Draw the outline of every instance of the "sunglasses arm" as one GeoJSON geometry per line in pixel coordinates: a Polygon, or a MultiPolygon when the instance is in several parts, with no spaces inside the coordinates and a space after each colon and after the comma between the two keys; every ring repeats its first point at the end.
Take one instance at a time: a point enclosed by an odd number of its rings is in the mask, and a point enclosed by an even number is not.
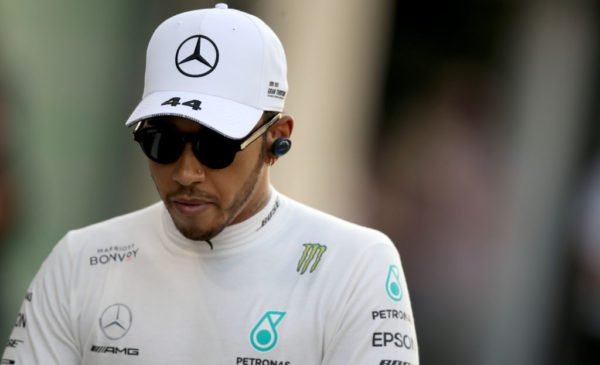
{"type": "Polygon", "coordinates": [[[240,150],[243,150],[255,140],[263,134],[274,124],[281,118],[282,115],[283,114],[279,113],[276,115],[270,120],[264,124],[247,137],[244,141],[241,142],[240,146],[240,150]]]}
{"type": "Polygon", "coordinates": [[[133,131],[133,134],[135,137],[137,133],[145,123],[145,120],[142,120],[137,123],[136,123],[135,127],[133,131]]]}

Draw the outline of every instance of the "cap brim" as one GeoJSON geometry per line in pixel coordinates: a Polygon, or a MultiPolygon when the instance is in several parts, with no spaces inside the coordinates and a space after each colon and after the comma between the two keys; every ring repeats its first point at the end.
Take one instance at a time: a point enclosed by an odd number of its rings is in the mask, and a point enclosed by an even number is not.
{"type": "Polygon", "coordinates": [[[262,110],[229,100],[215,96],[186,92],[161,91],[150,94],[143,98],[126,122],[126,126],[130,126],[139,121],[158,116],[169,115],[178,116],[190,119],[233,139],[239,139],[247,135],[258,122],[264,110],[262,110]]]}

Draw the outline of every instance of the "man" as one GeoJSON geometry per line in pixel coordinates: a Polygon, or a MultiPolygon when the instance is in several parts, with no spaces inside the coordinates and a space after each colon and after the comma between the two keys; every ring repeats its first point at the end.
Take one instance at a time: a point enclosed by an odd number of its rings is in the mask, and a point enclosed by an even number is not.
{"type": "Polygon", "coordinates": [[[418,351],[410,303],[398,253],[385,234],[338,219],[307,207],[278,193],[269,183],[269,167],[290,149],[293,117],[282,114],[287,88],[285,54],[278,38],[269,27],[256,17],[219,4],[215,8],[186,12],[166,20],[156,30],[148,44],[144,97],[125,124],[134,127],[134,137],[149,160],[150,171],[162,201],[139,211],[69,233],[57,245],[32,282],[4,355],[2,364],[242,364],[246,365],[283,364],[418,364],[418,351]]]}

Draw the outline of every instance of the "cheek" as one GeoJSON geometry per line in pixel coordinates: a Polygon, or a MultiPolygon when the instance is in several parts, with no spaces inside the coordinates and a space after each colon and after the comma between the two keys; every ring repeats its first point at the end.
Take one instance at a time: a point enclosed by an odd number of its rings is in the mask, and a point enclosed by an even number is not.
{"type": "Polygon", "coordinates": [[[254,143],[246,149],[237,153],[235,158],[231,165],[222,170],[214,170],[209,173],[211,182],[219,192],[223,198],[228,200],[228,202],[234,200],[237,194],[242,188],[248,179],[253,173],[257,166],[261,153],[262,144],[254,143]]]}
{"type": "Polygon", "coordinates": [[[173,179],[171,177],[171,172],[168,165],[163,165],[156,163],[152,161],[149,161],[149,167],[150,173],[155,184],[161,196],[168,191],[170,187],[173,183],[173,179]]]}
{"type": "Polygon", "coordinates": [[[262,139],[259,139],[253,143],[244,150],[237,153],[234,161],[230,167],[238,176],[240,184],[251,174],[253,173],[260,161],[258,161],[262,158],[261,149],[263,148],[262,139]]]}
{"type": "Polygon", "coordinates": [[[223,202],[227,206],[234,199],[236,192],[241,184],[243,184],[244,178],[245,176],[244,165],[236,156],[236,160],[227,168],[220,170],[207,171],[211,184],[218,193],[223,202]]]}

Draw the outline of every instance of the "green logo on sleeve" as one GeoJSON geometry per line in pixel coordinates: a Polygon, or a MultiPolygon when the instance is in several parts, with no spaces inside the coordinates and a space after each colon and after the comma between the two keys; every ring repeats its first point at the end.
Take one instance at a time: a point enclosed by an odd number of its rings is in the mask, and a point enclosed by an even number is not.
{"type": "Polygon", "coordinates": [[[276,345],[278,338],[278,334],[275,328],[285,315],[287,312],[273,311],[267,311],[252,330],[251,332],[250,339],[252,346],[257,350],[263,352],[271,350],[276,345]]]}
{"type": "Polygon", "coordinates": [[[308,243],[304,244],[305,248],[297,266],[297,270],[300,274],[304,274],[312,262],[309,273],[312,273],[318,266],[323,255],[327,249],[327,246],[315,243],[308,243]]]}
{"type": "Polygon", "coordinates": [[[390,299],[394,301],[401,301],[403,294],[402,289],[400,281],[400,271],[397,265],[390,265],[388,271],[386,283],[386,291],[390,299]]]}

